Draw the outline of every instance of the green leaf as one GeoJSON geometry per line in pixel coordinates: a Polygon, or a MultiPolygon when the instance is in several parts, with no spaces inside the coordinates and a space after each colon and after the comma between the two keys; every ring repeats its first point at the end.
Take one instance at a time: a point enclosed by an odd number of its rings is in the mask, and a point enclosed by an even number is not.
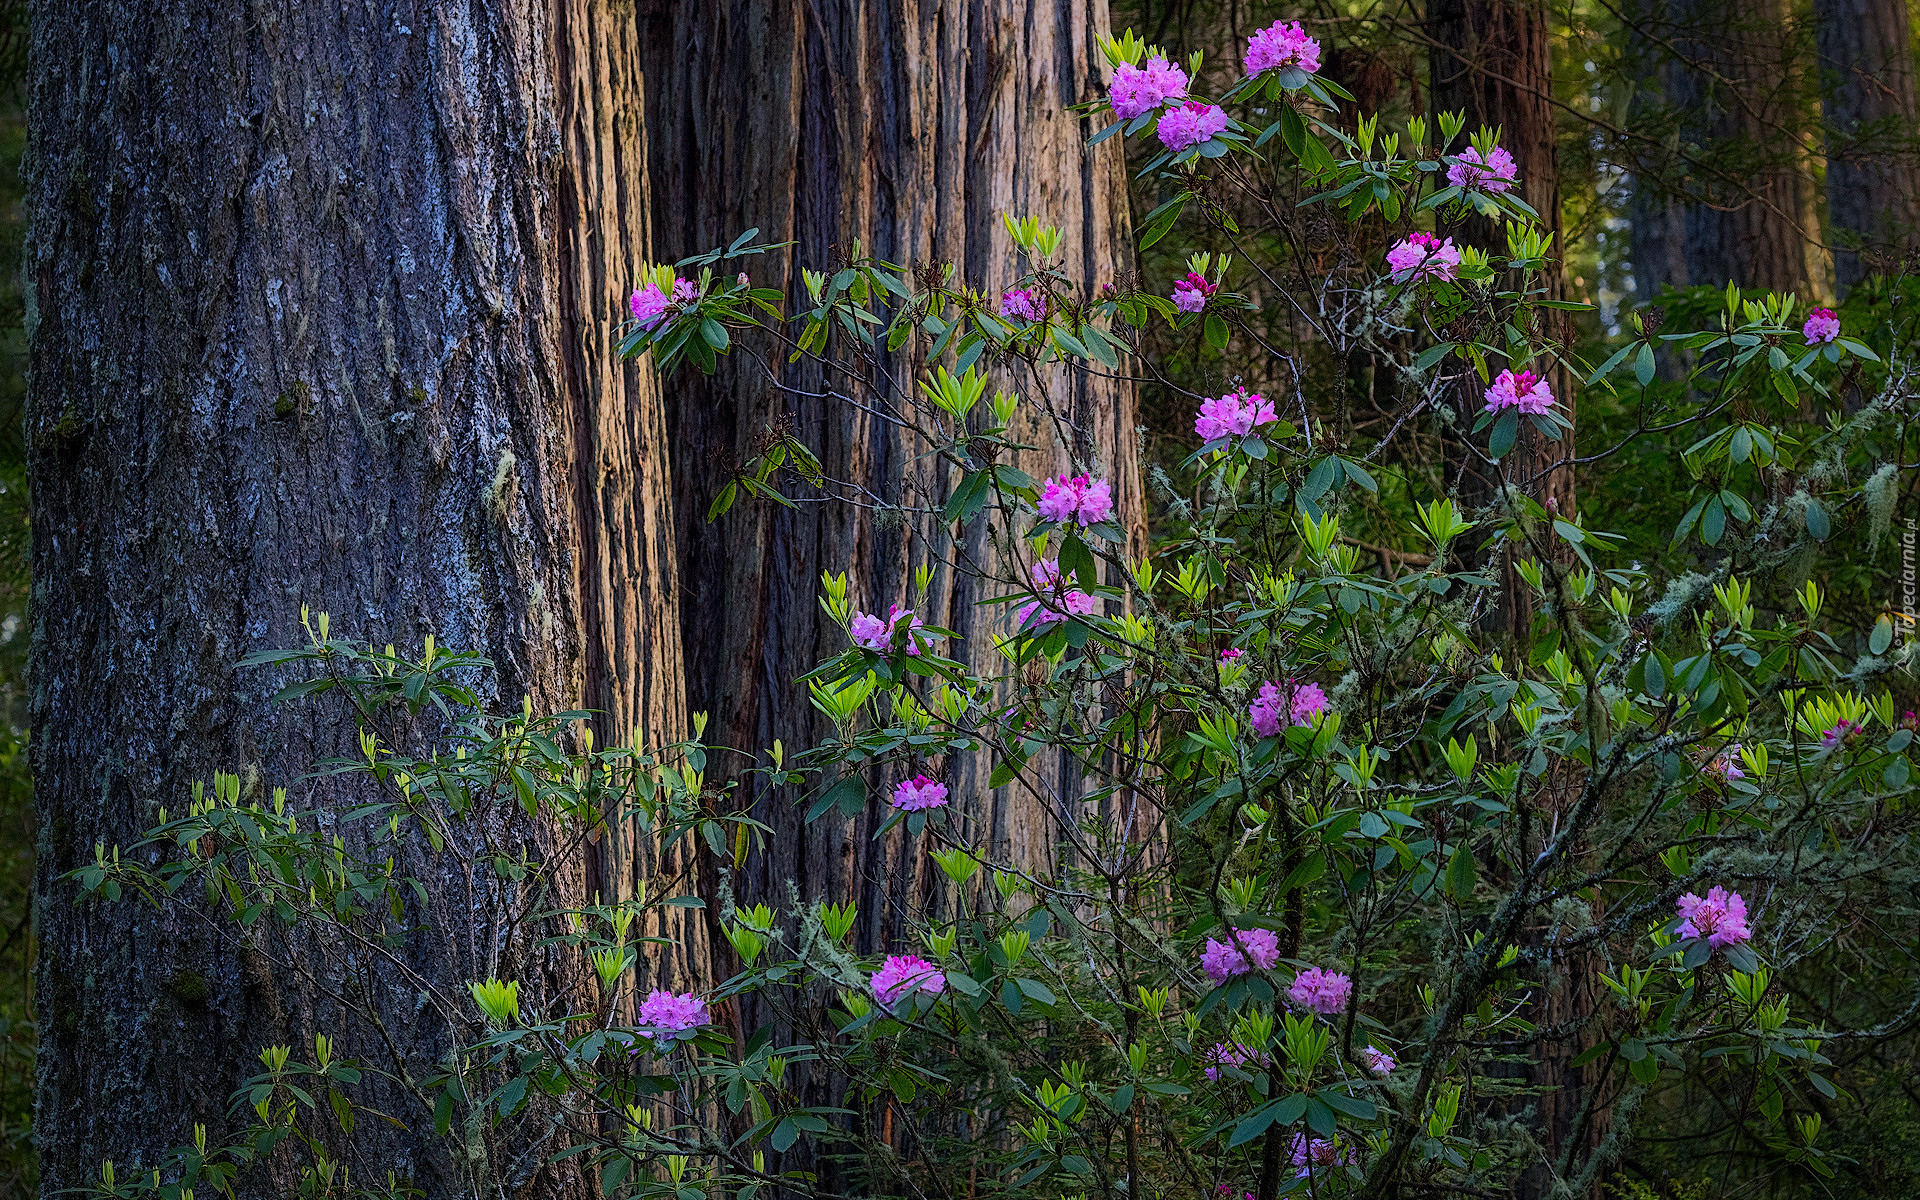
{"type": "Polygon", "coordinates": [[[1476,883],[1477,861],[1468,846],[1463,843],[1456,847],[1449,860],[1446,873],[1446,886],[1448,894],[1457,900],[1465,900],[1471,897],[1476,883]]]}
{"type": "Polygon", "coordinates": [[[1205,319],[1204,334],[1206,342],[1215,349],[1224,351],[1229,343],[1229,329],[1225,320],[1216,314],[1209,313],[1205,319]]]}
{"type": "Polygon", "coordinates": [[[1806,525],[1809,534],[1819,541],[1824,541],[1832,534],[1829,519],[1823,507],[1817,499],[1809,499],[1806,508],[1806,525]]]}
{"type": "Polygon", "coordinates": [[[1869,640],[1869,648],[1871,653],[1876,656],[1884,654],[1891,645],[1893,630],[1890,618],[1883,614],[1876,623],[1869,640]]]}
{"type": "Polygon", "coordinates": [[[1518,411],[1510,408],[1502,412],[1497,419],[1490,434],[1488,452],[1493,459],[1502,458],[1511,451],[1517,439],[1518,425],[1518,411]]]}
{"type": "Polygon", "coordinates": [[[1425,371],[1442,360],[1455,349],[1455,342],[1443,342],[1426,350],[1416,358],[1414,365],[1416,371],[1425,371]]]}

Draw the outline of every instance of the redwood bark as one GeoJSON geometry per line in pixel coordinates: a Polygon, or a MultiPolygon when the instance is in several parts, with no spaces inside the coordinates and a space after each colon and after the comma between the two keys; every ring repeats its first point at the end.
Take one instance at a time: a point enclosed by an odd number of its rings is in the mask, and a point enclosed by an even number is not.
{"type": "Polygon", "coordinates": [[[1843,296],[1872,270],[1872,258],[1896,257],[1914,248],[1920,225],[1920,166],[1916,165],[1916,136],[1920,136],[1920,106],[1916,102],[1911,24],[1906,0],[1816,0],[1814,6],[1827,128],[1827,193],[1829,218],[1835,239],[1834,261],[1837,290],[1843,296]]]}
{"type": "MultiPolygon", "coordinates": [[[[1063,228],[1067,272],[1096,288],[1131,265],[1124,173],[1116,138],[1089,152],[1086,129],[1063,110],[1104,87],[1096,36],[1108,26],[1102,0],[994,0],[961,6],[905,0],[683,2],[661,4],[642,20],[648,33],[657,244],[665,262],[727,243],[752,226],[766,242],[796,241],[790,250],[740,263],[756,280],[802,304],[801,267],[823,269],[860,244],[865,253],[915,267],[955,263],[961,280],[997,295],[1017,271],[1000,214],[1031,215],[1063,228]]],[[[822,571],[850,572],[854,604],[867,612],[916,603],[908,594],[914,567],[945,558],[945,534],[933,520],[885,517],[838,502],[789,509],[745,502],[715,524],[704,522],[708,504],[771,427],[794,431],[816,449],[830,475],[858,481],[888,501],[937,506],[956,482],[920,443],[820,392],[825,376],[769,347],[767,361],[791,394],[771,385],[761,367],[738,352],[708,381],[686,371],[665,384],[677,461],[675,498],[685,589],[683,640],[690,658],[690,708],[711,713],[708,740],[759,757],[779,738],[790,755],[828,732],[795,679],[847,644],[817,604],[822,571]]],[[[940,888],[917,839],[872,836],[887,810],[880,794],[852,821],[832,813],[809,826],[798,794],[743,775],[747,759],[716,758],[714,778],[740,780],[754,815],[775,831],[732,883],[741,902],[787,903],[789,881],[806,900],[859,903],[854,947],[863,954],[906,949],[907,913],[921,910],[940,888]]],[[[946,770],[955,816],[979,827],[983,849],[1000,858],[1043,863],[1053,854],[1061,798],[1078,796],[1078,781],[1062,767],[1051,774],[1054,796],[985,787],[990,763],[960,761],[946,770]]],[[[1050,398],[1080,431],[1073,459],[1111,477],[1121,518],[1144,545],[1131,387],[1063,378],[1050,398]]],[[[961,634],[952,652],[998,674],[988,632],[1005,629],[1007,608],[974,608],[986,595],[965,575],[940,566],[921,617],[961,634]]],[[[920,367],[910,345],[886,366],[895,387],[911,387],[920,367]]],[[[1051,448],[1031,395],[1015,435],[1051,448]]],[[[1049,450],[1020,460],[1034,477],[1067,468],[1069,456],[1049,450]]],[[[977,521],[966,547],[978,560],[993,561],[977,521]]],[[[715,977],[730,974],[725,944],[716,942],[715,977]]],[[[749,1029],[766,1016],[750,1005],[741,1018],[749,1029]]]]}
{"type": "MultiPolygon", "coordinates": [[[[341,704],[272,705],[280,678],[232,667],[248,651],[296,643],[300,605],[331,612],[336,636],[482,650],[498,667],[479,687],[491,706],[606,706],[611,728],[675,733],[682,717],[666,447],[657,390],[646,370],[612,365],[611,325],[646,237],[640,82],[632,28],[601,0],[529,0],[485,6],[418,0],[376,8],[270,0],[48,0],[35,11],[30,132],[30,450],[34,507],[34,764],[40,823],[40,1152],[48,1192],[92,1182],[110,1157],[124,1179],[205,1122],[215,1140],[233,1127],[227,1100],[268,1042],[307,1046],[323,1031],[370,1065],[394,1069],[375,1036],[351,1023],[328,989],[346,989],[379,1011],[415,1073],[448,1050],[448,1028],[421,1016],[409,990],[298,936],[245,945],[182,909],[77,903],[62,873],[91,860],[96,842],[128,844],[217,769],[239,772],[251,797],[287,784],[295,806],[339,803],[339,789],[299,781],[314,759],[347,749],[353,724],[341,704]]],[[[364,1118],[343,1158],[359,1181],[401,1170],[433,1197],[454,1193],[456,1172],[412,1099],[376,1086],[369,1098],[411,1128],[364,1118]]],[[[487,950],[501,896],[455,911],[440,863],[416,854],[431,890],[415,965],[453,991],[476,970],[446,933],[487,950]]],[[[515,1195],[578,1194],[577,1164],[499,1181],[515,1195]]],[[[553,864],[574,895],[587,884],[583,863],[553,864]]],[[[285,1162],[276,1181],[250,1177],[255,1194],[285,1194],[285,1162]]],[[[574,982],[556,962],[548,987],[574,982]]]]}
{"type": "MultiPolygon", "coordinates": [[[[672,4],[651,17],[655,197],[663,260],[725,244],[750,226],[766,241],[796,240],[793,250],[741,263],[760,283],[803,300],[799,269],[831,263],[858,239],[866,252],[903,265],[957,264],[961,279],[1005,287],[1017,269],[1000,214],[1035,215],[1066,230],[1067,269],[1097,288],[1130,264],[1123,167],[1113,143],[1087,151],[1084,130],[1064,109],[1103,87],[1094,37],[1107,23],[1099,0],[1012,0],[963,7],[906,2],[797,4],[757,2],[672,4]]],[[[926,449],[839,401],[784,393],[768,384],[761,367],[736,355],[709,381],[684,372],[665,385],[677,459],[676,507],[687,601],[682,608],[692,708],[711,712],[708,741],[756,754],[781,738],[791,753],[825,732],[795,679],[846,643],[817,605],[821,571],[850,571],[856,606],[872,612],[908,598],[912,569],[941,550],[937,523],[890,521],[840,503],[789,509],[745,503],[711,526],[703,519],[710,501],[770,426],[790,427],[817,449],[830,475],[861,481],[886,498],[939,503],[950,480],[921,457],[926,449]]],[[[783,900],[788,878],[808,897],[861,902],[860,947],[888,946],[903,930],[897,903],[926,883],[924,857],[870,836],[884,804],[849,824],[831,816],[807,827],[790,793],[757,794],[753,812],[777,831],[742,880],[743,899],[783,900]]],[[[1142,537],[1132,389],[1080,378],[1054,397],[1084,435],[1073,453],[1113,477],[1122,519],[1142,537]]],[[[993,853],[1018,857],[1045,851],[1049,816],[1016,796],[987,792],[970,762],[951,779],[957,808],[990,824],[993,853]]],[[[971,582],[941,568],[924,620],[960,631],[958,651],[985,666],[997,658],[986,637],[1002,610],[975,610],[971,582]]],[[[769,353],[783,384],[817,392],[819,372],[769,353]]],[[[910,385],[919,363],[905,350],[890,362],[893,380],[910,385]]],[[[1069,463],[1050,451],[1023,464],[1036,476],[1069,463]]],[[[1029,440],[1051,443],[1028,404],[1029,440]]]]}

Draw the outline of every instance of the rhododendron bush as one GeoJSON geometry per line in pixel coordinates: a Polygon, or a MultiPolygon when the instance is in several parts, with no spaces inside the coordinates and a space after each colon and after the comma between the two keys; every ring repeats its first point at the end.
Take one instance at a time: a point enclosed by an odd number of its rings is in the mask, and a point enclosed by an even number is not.
{"type": "MultiPolygon", "coordinates": [[[[1585,363],[1558,337],[1550,239],[1521,197],[1498,130],[1470,130],[1453,114],[1392,131],[1343,110],[1312,29],[1282,22],[1254,33],[1240,63],[1176,62],[1129,34],[1107,44],[1113,91],[1088,109],[1092,142],[1116,138],[1165,201],[1138,221],[1142,246],[1210,245],[1159,283],[1109,265],[1095,279],[1038,215],[1006,214],[1007,272],[989,280],[862,256],[808,266],[802,296],[755,283],[756,233],[648,276],[620,351],[672,370],[810,360],[839,397],[911,432],[942,481],[939,495],[880,495],[787,429],[713,501],[713,521],[740,504],[809,502],[912,511],[920,572],[909,584],[829,567],[820,594],[845,643],[795,686],[821,713],[814,745],[755,748],[750,784],[718,807],[702,797],[709,746],[595,748],[570,715],[488,718],[462,709],[459,656],[379,654],[327,637],[265,662],[352,693],[367,714],[442,706],[456,734],[406,751],[369,733],[361,757],[332,765],[385,788],[363,817],[529,883],[523,911],[596,979],[598,1004],[545,984],[531,957],[429,1007],[466,1049],[410,1086],[480,1182],[537,1126],[547,1154],[587,1164],[607,1194],[1185,1196],[1501,1195],[1527,1173],[1582,1197],[1613,1172],[1662,1102],[1708,1093],[1741,1112],[1736,1132],[1699,1147],[1730,1170],[1830,1171],[1820,1128],[1833,1049],[1892,1029],[1822,1027],[1794,1004],[1846,907],[1911,884],[1909,651],[1886,618],[1860,629],[1834,619],[1821,565],[1869,550],[1878,489],[1914,459],[1905,327],[1736,291],[1695,329],[1633,317],[1611,357],[1585,363]],[[856,954],[851,898],[791,891],[781,905],[736,905],[730,875],[757,851],[753,796],[832,822],[868,812],[934,879],[899,943],[856,954]],[[550,912],[537,885],[606,818],[638,817],[656,845],[705,844],[720,872],[708,916],[738,969],[727,979],[660,978],[686,880],[663,879],[633,900],[550,912]],[[1670,445],[1692,507],[1669,536],[1700,568],[1676,577],[1542,489],[1551,472],[1601,471],[1622,446],[1575,437],[1574,392],[1585,406],[1632,414],[1626,442],[1670,445]],[[1090,460],[1062,401],[1076,374],[1149,381],[1183,405],[1183,452],[1152,466],[1153,544],[1130,543],[1116,463],[1090,460]],[[995,856],[984,791],[1051,814],[1051,844],[1020,857],[995,856]],[[1397,414],[1362,431],[1314,372],[1363,358],[1397,414]],[[925,616],[935,577],[975,579],[987,654],[925,616]],[[498,809],[566,831],[540,858],[510,858],[474,830],[498,809]],[[1546,1127],[1525,1063],[1555,1060],[1582,1086],[1559,1128],[1546,1127]],[[1277,346],[1251,320],[1278,308],[1303,332],[1277,346]],[[1038,430],[1055,466],[1036,476],[1014,465],[1038,430]],[[1411,453],[1421,438],[1466,468],[1438,476],[1411,453]],[[1317,268],[1287,235],[1313,220],[1317,268]],[[729,1023],[749,994],[768,1025],[729,1023]],[[1235,213],[1277,213],[1258,235],[1235,213]]],[[[80,885],[106,896],[204,890],[244,920],[321,922],[378,943],[408,884],[383,842],[352,858],[290,816],[218,789],[131,854],[105,848],[80,885]]],[[[252,1086],[253,1142],[183,1153],[169,1179],[232,1170],[353,1102],[349,1067],[280,1053],[252,1086]]]]}

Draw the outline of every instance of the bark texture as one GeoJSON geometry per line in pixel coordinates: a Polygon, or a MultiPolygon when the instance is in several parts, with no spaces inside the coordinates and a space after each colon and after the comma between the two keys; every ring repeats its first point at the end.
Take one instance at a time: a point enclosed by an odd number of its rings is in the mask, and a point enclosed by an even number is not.
{"type": "MultiPolygon", "coordinates": [[[[309,943],[236,941],[181,910],[82,904],[61,874],[92,859],[95,842],[128,843],[218,768],[239,772],[249,795],[292,784],[295,804],[333,802],[295,782],[315,758],[343,751],[352,724],[339,705],[272,706],[278,679],[232,667],[248,651],[295,643],[300,604],[331,612],[336,636],[482,650],[498,664],[481,689],[496,706],[601,704],[613,729],[677,730],[682,712],[664,423],[651,376],[610,363],[610,328],[646,235],[640,81],[633,29],[601,0],[329,5],[283,0],[45,0],[35,11],[30,133],[31,470],[34,499],[34,765],[40,814],[40,1154],[48,1191],[85,1184],[112,1157],[123,1179],[205,1122],[216,1139],[260,1045],[341,1036],[345,1053],[385,1066],[377,1040],[342,1024],[339,995],[375,1006],[415,1071],[448,1048],[409,990],[309,943]]],[[[452,1194],[452,1173],[418,1107],[396,1093],[387,1108],[419,1134],[364,1119],[346,1161],[358,1180],[410,1173],[430,1197],[452,1194]]],[[[460,926],[460,946],[489,953],[502,896],[457,911],[444,887],[416,919],[460,926]]],[[[436,984],[457,990],[473,965],[429,931],[417,957],[436,984]]],[[[502,1181],[513,1195],[576,1194],[570,1168],[502,1181]]],[[[417,864],[434,887],[449,883],[423,850],[417,864]]],[[[585,886],[584,863],[558,867],[573,888],[585,886]]]]}
{"type": "Polygon", "coordinates": [[[1913,249],[1920,226],[1920,165],[1916,165],[1916,136],[1920,134],[1920,106],[1916,102],[1911,24],[1906,0],[1817,0],[1814,6],[1827,130],[1827,200],[1833,234],[1836,287],[1842,296],[1872,271],[1872,259],[1897,256],[1913,249]]]}
{"type": "MultiPolygon", "coordinates": [[[[1524,200],[1540,214],[1542,227],[1555,235],[1554,254],[1563,254],[1550,32],[1545,8],[1500,0],[1437,0],[1428,10],[1435,43],[1430,72],[1434,111],[1464,111],[1467,134],[1483,125],[1502,129],[1501,143],[1514,157],[1524,200]]],[[[1577,1169],[1606,1126],[1605,1110],[1582,1114],[1596,1080],[1590,1071],[1571,1067],[1594,1011],[1591,960],[1560,956],[1543,949],[1551,930],[1535,927],[1525,933],[1544,976],[1533,1016],[1545,1035],[1533,1048],[1534,1061],[1524,1073],[1532,1092],[1536,1127],[1549,1160],[1567,1154],[1577,1169]]],[[[1524,420],[1514,450],[1493,469],[1457,445],[1459,492],[1464,505],[1478,509],[1498,502],[1501,487],[1513,487],[1561,516],[1572,516],[1575,504],[1572,435],[1551,442],[1524,420]]],[[[1500,605],[1482,624],[1491,634],[1523,646],[1529,644],[1536,609],[1513,563],[1530,552],[1508,548],[1489,554],[1486,566],[1500,581],[1500,605]]],[[[1458,394],[1458,430],[1467,430],[1483,407],[1482,384],[1470,374],[1458,394]]],[[[1568,417],[1576,415],[1575,379],[1569,371],[1536,365],[1546,376],[1568,417]]],[[[1552,1193],[1553,1173],[1541,1166],[1527,1172],[1515,1186],[1516,1200],[1532,1200],[1552,1193]]],[[[1504,251],[1505,235],[1485,219],[1472,218],[1464,233],[1473,244],[1504,251]]],[[[1537,802],[1553,810],[1578,790],[1557,779],[1541,789],[1537,802]]],[[[1561,312],[1541,309],[1555,339],[1570,340],[1561,312]]],[[[1547,282],[1550,296],[1565,296],[1565,276],[1556,261],[1547,282]]]]}
{"type": "MultiPolygon", "coordinates": [[[[791,250],[741,263],[757,281],[803,302],[800,268],[824,269],[860,244],[866,253],[914,267],[954,263],[961,278],[996,295],[1018,271],[1000,214],[1031,215],[1063,228],[1067,272],[1096,288],[1130,265],[1124,170],[1115,139],[1089,153],[1083,128],[1063,109],[1104,87],[1095,36],[1108,25],[1101,0],[991,0],[961,6],[905,0],[826,0],[818,5],[739,0],[719,3],[660,3],[647,18],[658,252],[664,261],[703,251],[757,226],[764,241],[796,241],[791,250]]],[[[815,743],[827,729],[793,680],[846,643],[817,605],[821,571],[850,571],[856,608],[907,605],[914,567],[936,566],[924,619],[962,634],[956,652],[986,667],[1007,609],[973,607],[985,597],[946,563],[944,536],[932,522],[835,503],[790,509],[744,504],[712,526],[703,521],[709,502],[770,428],[794,431],[816,449],[830,475],[858,482],[890,503],[939,504],[958,479],[893,427],[820,395],[822,374],[771,351],[770,370],[738,351],[709,382],[686,372],[665,384],[677,461],[675,500],[685,589],[683,640],[690,655],[690,708],[711,713],[708,740],[760,756],[778,738],[790,752],[815,743]]],[[[790,882],[805,899],[859,903],[858,951],[901,950],[907,902],[937,889],[924,853],[898,835],[873,840],[886,809],[880,794],[852,821],[830,815],[811,825],[790,789],[752,793],[753,813],[776,833],[734,882],[741,902],[785,903],[790,882]]],[[[957,815],[976,824],[990,853],[1039,863],[1051,855],[1055,824],[1079,783],[1062,770],[1046,794],[984,786],[989,763],[957,762],[947,774],[957,815]]],[[[1111,476],[1122,520],[1144,541],[1131,388],[1061,379],[1048,400],[1074,422],[1073,461],[1111,476]]],[[[1020,463],[1034,477],[1068,468],[1069,457],[1047,450],[1020,463]]],[[[918,363],[904,349],[886,371],[894,387],[911,387],[918,363]]],[[[1029,402],[1023,440],[1051,447],[1054,439],[1029,402]]],[[[717,762],[714,777],[740,779],[745,758],[717,762]]],[[[716,976],[728,974],[725,943],[714,941],[716,976]]],[[[977,535],[968,550],[989,563],[993,553],[977,535]]]]}
{"type": "Polygon", "coordinates": [[[1662,142],[1676,152],[1654,156],[1642,173],[1634,211],[1636,278],[1648,281],[1640,294],[1652,297],[1662,285],[1723,287],[1730,279],[1742,287],[1794,292],[1804,301],[1826,292],[1829,268],[1822,248],[1800,96],[1806,84],[1794,23],[1785,0],[1677,0],[1642,6],[1636,25],[1649,70],[1643,86],[1663,119],[1662,142]]]}

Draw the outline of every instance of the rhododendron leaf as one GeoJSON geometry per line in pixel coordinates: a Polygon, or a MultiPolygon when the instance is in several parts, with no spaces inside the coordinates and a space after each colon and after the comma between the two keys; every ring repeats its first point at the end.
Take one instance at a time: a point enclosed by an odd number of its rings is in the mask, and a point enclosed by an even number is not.
{"type": "Polygon", "coordinates": [[[1837,339],[1829,349],[1829,353],[1837,362],[1837,354],[1833,353],[1836,348],[1843,348],[1857,356],[1877,363],[1881,360],[1876,353],[1864,344],[1849,338],[1842,337],[1837,339]]]}
{"type": "Polygon", "coordinates": [[[1089,147],[1097,145],[1122,130],[1126,124],[1126,120],[1112,122],[1090,138],[1085,145],[1089,147]]]}
{"type": "Polygon", "coordinates": [[[1687,941],[1686,948],[1681,957],[1681,968],[1689,970],[1705,965],[1712,955],[1712,949],[1705,938],[1694,938],[1687,941]]]}
{"type": "Polygon", "coordinates": [[[1702,514],[1700,530],[1702,540],[1708,545],[1716,545],[1724,533],[1727,514],[1726,507],[1717,493],[1710,497],[1702,514]]]}
{"type": "Polygon", "coordinates": [[[1204,333],[1206,342],[1216,350],[1225,350],[1228,344],[1230,335],[1227,324],[1218,314],[1208,313],[1204,323],[1204,333]]]}
{"type": "Polygon", "coordinates": [[[1080,340],[1064,330],[1055,328],[1052,332],[1052,338],[1057,347],[1082,359],[1088,359],[1092,357],[1087,348],[1080,340]]]}
{"type": "Polygon", "coordinates": [[[1330,1108],[1362,1121],[1372,1121],[1377,1115],[1377,1107],[1370,1102],[1360,1098],[1347,1095],[1332,1087],[1327,1087],[1318,1091],[1315,1098],[1330,1108]]]}
{"type": "Polygon", "coordinates": [[[1461,844],[1456,847],[1449,860],[1446,875],[1446,892],[1457,900],[1465,900],[1471,897],[1477,880],[1477,861],[1467,845],[1461,844]]]}
{"type": "Polygon", "coordinates": [[[1642,343],[1633,368],[1636,379],[1643,388],[1650,384],[1656,372],[1656,361],[1651,343],[1642,343]]]}
{"type": "Polygon", "coordinates": [[[1749,945],[1742,943],[1734,943],[1722,948],[1730,965],[1736,970],[1751,975],[1758,971],[1760,965],[1757,955],[1749,945]]]}
{"type": "Polygon", "coordinates": [[[1337,1133],[1337,1119],[1332,1109],[1317,1096],[1307,1097],[1305,1116],[1309,1128],[1322,1137],[1331,1138],[1337,1133]]]}
{"type": "Polygon", "coordinates": [[[1825,541],[1831,532],[1830,523],[1823,507],[1817,499],[1809,499],[1806,506],[1806,526],[1809,534],[1817,540],[1825,541]]]}
{"type": "Polygon", "coordinates": [[[1001,1004],[1010,1014],[1017,1015],[1021,1012],[1024,1004],[1022,993],[1013,980],[1009,979],[1004,981],[999,991],[999,997],[1001,1004]]]}
{"type": "Polygon", "coordinates": [[[1502,458],[1511,451],[1517,439],[1518,423],[1518,411],[1510,408],[1501,412],[1495,422],[1489,438],[1488,454],[1495,460],[1502,458]]]}
{"type": "Polygon", "coordinates": [[[1442,360],[1455,349],[1455,344],[1451,342],[1443,342],[1425,350],[1415,359],[1414,368],[1418,371],[1426,371],[1442,360]]]}

